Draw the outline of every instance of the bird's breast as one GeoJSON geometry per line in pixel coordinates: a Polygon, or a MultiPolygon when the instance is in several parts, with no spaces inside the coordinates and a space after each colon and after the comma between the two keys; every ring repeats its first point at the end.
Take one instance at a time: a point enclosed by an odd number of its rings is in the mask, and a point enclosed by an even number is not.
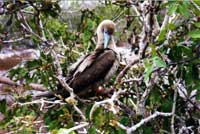
{"type": "MultiPolygon", "coordinates": [[[[84,60],[93,60],[91,61],[83,61],[86,67],[83,67],[86,69],[82,70],[80,68],[81,72],[77,73],[77,75],[73,76],[73,78],[70,82],[70,86],[73,88],[75,93],[78,94],[83,92],[84,90],[87,91],[91,88],[94,88],[98,86],[104,82],[109,80],[116,71],[118,67],[119,64],[118,59],[115,52],[114,51],[109,49],[110,50],[106,50],[100,53],[97,53],[94,57],[94,54],[90,55],[93,57],[91,58],[89,57],[84,60]],[[90,63],[90,65],[85,64],[86,63],[90,63]]],[[[78,71],[79,70],[75,71],[78,72],[78,71]]],[[[79,65],[82,66],[84,65],[79,65]]]]}

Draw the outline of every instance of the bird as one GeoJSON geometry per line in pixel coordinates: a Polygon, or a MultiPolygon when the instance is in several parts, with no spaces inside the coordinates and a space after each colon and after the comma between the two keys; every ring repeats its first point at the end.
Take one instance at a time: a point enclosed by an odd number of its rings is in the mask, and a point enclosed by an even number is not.
{"type": "MultiPolygon", "coordinates": [[[[89,54],[88,54],[81,58],[70,67],[70,70],[68,75],[66,78],[66,83],[73,89],[74,93],[80,97],[83,97],[89,93],[95,93],[95,89],[96,89],[102,84],[108,82],[113,75],[117,70],[119,65],[119,57],[117,51],[114,49],[116,48],[113,35],[115,30],[115,23],[111,20],[103,20],[99,25],[97,28],[97,42],[95,50],[89,54]]],[[[62,96],[66,97],[70,94],[65,90],[62,90],[61,92],[62,96]]]]}

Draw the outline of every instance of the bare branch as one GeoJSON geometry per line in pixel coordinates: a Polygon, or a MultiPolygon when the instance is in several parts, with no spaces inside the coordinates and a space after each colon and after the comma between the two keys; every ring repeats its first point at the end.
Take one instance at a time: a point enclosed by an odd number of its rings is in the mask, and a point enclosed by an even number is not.
{"type": "Polygon", "coordinates": [[[139,11],[138,12],[138,7],[137,7],[134,5],[132,5],[132,7],[136,14],[136,16],[139,16],[140,21],[140,25],[141,23],[143,20],[143,19],[139,11]]]}
{"type": "MultiPolygon", "coordinates": [[[[3,44],[6,44],[19,42],[24,40],[25,38],[26,37],[21,37],[19,38],[13,39],[1,41],[3,44]]],[[[26,36],[29,37],[31,36],[26,36]]]]}
{"type": "Polygon", "coordinates": [[[23,23],[21,22],[20,24],[24,30],[25,30],[36,37],[42,41],[42,42],[47,43],[47,42],[46,38],[43,38],[39,36],[39,35],[35,33],[28,23],[26,19],[24,17],[22,13],[21,12],[17,14],[18,19],[23,21],[23,23]]]}
{"type": "Polygon", "coordinates": [[[146,123],[149,122],[159,116],[167,117],[172,116],[172,113],[165,113],[156,111],[155,113],[144,119],[143,119],[138,123],[137,124],[130,127],[125,126],[122,124],[116,121],[113,123],[115,124],[120,128],[124,130],[126,130],[126,132],[127,134],[131,134],[135,131],[140,127],[146,123]]]}
{"type": "Polygon", "coordinates": [[[133,132],[146,123],[152,120],[153,119],[154,119],[159,116],[167,117],[172,116],[172,113],[165,113],[156,111],[155,113],[146,118],[141,120],[140,122],[133,126],[127,129],[126,130],[127,134],[131,134],[133,132]]]}
{"type": "Polygon", "coordinates": [[[167,25],[169,21],[169,15],[167,14],[167,10],[165,13],[165,16],[160,29],[160,33],[164,28],[166,28],[167,25]]]}
{"type": "Polygon", "coordinates": [[[123,83],[127,83],[135,81],[135,82],[139,82],[143,80],[144,76],[142,76],[138,78],[131,78],[127,80],[124,80],[123,83]]]}
{"type": "Polygon", "coordinates": [[[54,66],[57,72],[58,76],[56,76],[60,83],[64,88],[65,90],[69,92],[71,97],[74,98],[75,96],[75,95],[72,88],[70,87],[69,86],[66,82],[62,75],[63,75],[61,66],[59,60],[55,51],[53,49],[51,52],[52,56],[54,59],[54,66]]]}
{"type": "Polygon", "coordinates": [[[200,7],[192,0],[189,1],[200,11],[200,7]]]}
{"type": "Polygon", "coordinates": [[[2,76],[0,76],[0,83],[7,84],[13,86],[18,86],[20,84],[17,84],[17,83],[13,81],[9,78],[2,76]]]}
{"type": "MultiPolygon", "coordinates": [[[[175,114],[176,106],[177,92],[177,87],[175,87],[174,92],[173,104],[172,111],[171,125],[171,133],[174,134],[175,134],[174,124],[175,114]]],[[[178,86],[176,84],[175,82],[175,86],[178,86]]]]}
{"type": "Polygon", "coordinates": [[[109,104],[109,110],[111,110],[115,115],[117,113],[117,109],[116,111],[114,101],[117,101],[121,93],[123,93],[127,91],[125,90],[120,90],[116,92],[114,92],[114,93],[110,99],[102,100],[104,101],[95,102],[95,103],[91,109],[90,114],[90,119],[92,119],[93,114],[97,107],[101,106],[102,105],[109,104]]]}
{"type": "Polygon", "coordinates": [[[81,123],[78,125],[68,129],[60,129],[59,131],[63,132],[61,133],[66,133],[67,134],[71,132],[85,127],[89,125],[89,123],[88,122],[84,122],[82,123],[81,123]]]}
{"type": "Polygon", "coordinates": [[[19,102],[14,103],[12,106],[18,105],[22,106],[27,105],[37,104],[41,104],[40,109],[41,112],[44,108],[45,104],[54,104],[52,105],[56,104],[63,105],[67,104],[65,103],[61,100],[49,101],[42,98],[41,99],[32,101],[31,102],[27,102],[23,103],[19,102]]]}
{"type": "Polygon", "coordinates": [[[86,121],[86,117],[85,116],[79,108],[75,105],[73,105],[74,109],[78,112],[84,121],[86,121]]]}
{"type": "MultiPolygon", "coordinates": [[[[9,78],[8,77],[0,76],[0,83],[6,84],[12,86],[24,86],[19,84],[16,82],[15,82],[9,78]]],[[[46,91],[47,90],[43,85],[34,83],[30,83],[29,85],[32,89],[42,91],[46,91]]]]}
{"type": "Polygon", "coordinates": [[[47,40],[45,34],[44,27],[41,19],[41,15],[39,13],[38,17],[39,21],[39,25],[40,29],[42,32],[42,36],[44,40],[47,40]]]}
{"type": "Polygon", "coordinates": [[[165,13],[165,16],[160,29],[160,32],[156,38],[156,42],[157,41],[159,36],[161,33],[166,27],[169,22],[169,15],[167,14],[167,10],[165,13]]]}
{"type": "Polygon", "coordinates": [[[121,79],[129,69],[130,68],[135,64],[139,62],[139,58],[140,57],[136,58],[122,70],[118,75],[116,79],[116,82],[120,82],[121,80],[121,79]]]}

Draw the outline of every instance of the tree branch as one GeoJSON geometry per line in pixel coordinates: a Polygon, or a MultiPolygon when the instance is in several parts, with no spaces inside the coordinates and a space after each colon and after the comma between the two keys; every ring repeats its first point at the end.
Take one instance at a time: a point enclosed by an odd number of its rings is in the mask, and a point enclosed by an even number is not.
{"type": "Polygon", "coordinates": [[[174,124],[175,114],[176,106],[177,92],[177,84],[175,83],[174,95],[173,100],[172,114],[171,121],[171,133],[174,134],[175,134],[174,124]]]}
{"type": "Polygon", "coordinates": [[[93,114],[97,107],[99,107],[101,105],[109,104],[109,110],[111,110],[115,115],[117,113],[117,109],[116,111],[114,101],[117,101],[121,93],[127,92],[125,91],[127,90],[120,90],[116,92],[114,92],[114,93],[110,99],[102,100],[104,101],[95,102],[95,103],[91,109],[90,114],[90,119],[92,119],[93,114]]]}
{"type": "Polygon", "coordinates": [[[81,123],[78,125],[68,129],[61,129],[57,132],[60,133],[58,132],[65,134],[67,134],[71,132],[85,127],[89,125],[89,123],[87,122],[83,122],[85,123],[81,123]]]}
{"type": "Polygon", "coordinates": [[[148,117],[141,120],[140,122],[133,126],[129,127],[127,127],[122,124],[118,122],[116,122],[116,125],[122,129],[127,131],[126,132],[127,134],[131,134],[135,131],[140,127],[146,123],[149,122],[159,116],[166,117],[172,116],[172,113],[168,113],[160,112],[156,111],[156,112],[148,117]]]}

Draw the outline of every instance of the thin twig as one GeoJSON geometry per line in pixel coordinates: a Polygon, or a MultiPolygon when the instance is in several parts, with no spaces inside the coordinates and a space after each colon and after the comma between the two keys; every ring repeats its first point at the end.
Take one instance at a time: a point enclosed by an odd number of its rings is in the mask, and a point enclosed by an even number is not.
{"type": "Polygon", "coordinates": [[[143,80],[144,76],[142,76],[138,78],[131,78],[127,80],[121,81],[124,83],[135,82],[139,82],[143,80]]]}
{"type": "Polygon", "coordinates": [[[159,116],[167,117],[172,116],[172,113],[165,113],[156,111],[155,113],[146,118],[141,120],[140,122],[133,126],[127,129],[126,130],[127,134],[131,134],[133,132],[146,123],[152,120],[153,119],[154,119],[159,116]]]}
{"type": "Polygon", "coordinates": [[[65,103],[61,100],[50,101],[46,100],[43,98],[29,102],[21,103],[22,102],[17,102],[12,105],[13,106],[18,105],[22,106],[36,104],[41,104],[40,109],[41,112],[44,108],[44,105],[47,104],[56,104],[63,105],[67,104],[65,103]]]}
{"type": "Polygon", "coordinates": [[[116,111],[114,101],[115,101],[119,98],[120,94],[126,92],[126,90],[120,90],[116,92],[115,91],[111,98],[107,99],[102,101],[96,102],[95,103],[91,109],[90,114],[90,119],[92,119],[93,114],[97,107],[101,106],[102,105],[109,104],[109,110],[110,110],[115,114],[118,112],[116,111]]]}
{"type": "Polygon", "coordinates": [[[61,75],[63,75],[61,66],[59,60],[55,51],[53,49],[51,52],[52,56],[54,59],[54,66],[57,72],[57,78],[62,86],[64,87],[64,89],[70,93],[70,97],[74,98],[75,96],[75,95],[72,88],[70,87],[69,86],[66,82],[64,77],[61,75]]]}
{"type": "Polygon", "coordinates": [[[176,104],[177,94],[178,88],[177,90],[177,86],[175,83],[176,86],[174,90],[174,96],[173,101],[172,112],[171,125],[171,133],[174,134],[175,134],[174,123],[175,116],[176,104]]]}
{"type": "MultiPolygon", "coordinates": [[[[4,76],[0,76],[0,83],[5,84],[12,86],[24,86],[19,84],[20,83],[15,82],[9,78],[4,76]]],[[[30,83],[29,86],[31,88],[35,90],[44,91],[48,90],[43,86],[44,85],[34,83],[30,83]]]]}
{"type": "Polygon", "coordinates": [[[130,68],[135,64],[139,62],[139,58],[134,59],[130,64],[129,64],[117,75],[116,82],[120,82],[121,80],[121,79],[129,69],[130,68]]]}
{"type": "Polygon", "coordinates": [[[153,119],[154,119],[159,116],[167,117],[172,116],[172,113],[168,113],[160,112],[156,111],[156,112],[148,117],[143,119],[138,123],[137,124],[130,127],[125,126],[122,124],[118,122],[115,122],[117,126],[124,130],[126,130],[126,132],[127,134],[131,134],[135,131],[140,127],[146,123],[152,120],[153,119]]]}
{"type": "Polygon", "coordinates": [[[74,109],[78,112],[84,121],[86,121],[86,117],[85,116],[79,108],[75,105],[73,105],[74,109]]]}
{"type": "Polygon", "coordinates": [[[39,25],[40,29],[42,32],[42,37],[45,39],[43,40],[47,40],[47,39],[45,35],[44,27],[41,19],[41,15],[39,13],[38,17],[39,21],[39,25]]]}
{"type": "Polygon", "coordinates": [[[61,129],[61,132],[67,134],[68,134],[73,131],[83,128],[89,125],[89,123],[87,122],[83,122],[85,123],[81,123],[78,125],[68,129],[61,129]]]}
{"type": "Polygon", "coordinates": [[[19,42],[25,40],[25,37],[21,37],[19,38],[13,39],[1,41],[1,43],[6,44],[19,42]]]}
{"type": "Polygon", "coordinates": [[[192,0],[190,0],[193,5],[200,11],[200,7],[192,0]]]}

